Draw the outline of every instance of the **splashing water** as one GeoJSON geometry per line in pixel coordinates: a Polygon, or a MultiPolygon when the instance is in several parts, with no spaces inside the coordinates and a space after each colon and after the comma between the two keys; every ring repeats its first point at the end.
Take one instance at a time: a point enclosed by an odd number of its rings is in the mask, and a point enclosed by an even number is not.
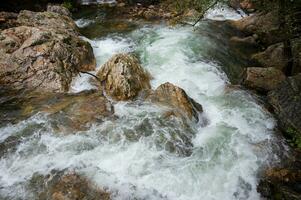
{"type": "MultiPolygon", "coordinates": [[[[195,125],[188,129],[183,127],[179,121],[175,119],[170,120],[162,119],[162,109],[150,104],[120,103],[115,104],[115,113],[119,119],[106,121],[101,124],[94,124],[89,130],[79,132],[73,135],[60,135],[55,132],[49,123],[48,116],[41,113],[17,124],[1,127],[1,141],[8,137],[16,135],[24,135],[25,129],[29,127],[30,134],[24,136],[15,151],[8,152],[0,161],[0,197],[12,199],[28,199],[33,195],[28,188],[28,182],[34,173],[46,174],[53,170],[72,169],[86,176],[101,187],[109,188],[114,199],[153,199],[204,200],[261,199],[256,190],[258,181],[257,176],[260,168],[270,164],[278,159],[274,148],[278,145],[273,135],[274,119],[259,106],[254,98],[248,92],[240,90],[225,90],[229,80],[218,62],[207,57],[215,49],[219,48],[224,49],[223,44],[215,43],[210,36],[196,31],[192,31],[190,27],[182,27],[170,28],[163,25],[157,25],[140,28],[128,34],[119,36],[111,35],[98,39],[90,40],[99,66],[114,54],[118,52],[133,52],[138,55],[143,65],[153,76],[152,85],[153,89],[168,81],[184,89],[189,95],[203,106],[205,115],[209,122],[207,126],[203,127],[195,125]]],[[[76,92],[92,87],[85,78],[81,77],[74,82],[72,90],[76,92]]],[[[205,22],[199,26],[206,26],[205,22]]]]}

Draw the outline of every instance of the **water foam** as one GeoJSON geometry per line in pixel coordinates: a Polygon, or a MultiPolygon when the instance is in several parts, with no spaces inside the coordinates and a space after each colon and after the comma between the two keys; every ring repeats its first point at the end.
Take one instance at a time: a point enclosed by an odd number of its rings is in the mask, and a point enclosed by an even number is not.
{"type": "MultiPolygon", "coordinates": [[[[101,124],[96,124],[88,130],[72,135],[59,135],[52,130],[48,120],[44,119],[42,128],[37,128],[34,133],[18,146],[16,152],[10,154],[0,160],[0,194],[15,199],[26,194],[25,185],[34,173],[47,174],[53,169],[61,170],[68,168],[84,174],[100,186],[108,187],[115,199],[163,199],[194,200],[204,199],[208,200],[261,199],[256,190],[257,182],[257,174],[261,167],[269,164],[278,155],[273,153],[273,144],[277,144],[273,136],[274,120],[270,114],[265,112],[252,96],[246,92],[240,90],[226,91],[225,89],[229,81],[219,65],[211,60],[205,60],[200,53],[208,51],[212,48],[210,40],[204,40],[201,35],[187,27],[170,28],[162,26],[155,26],[140,29],[122,38],[109,37],[91,42],[99,65],[103,63],[116,52],[133,51],[137,53],[143,65],[153,75],[152,86],[154,88],[167,81],[175,84],[185,89],[187,93],[203,106],[205,114],[209,121],[206,127],[194,126],[191,130],[187,130],[175,119],[170,120],[162,119],[162,109],[149,104],[119,103],[115,106],[115,112],[118,118],[114,120],[109,120],[101,124]],[[170,142],[178,142],[180,150],[187,142],[192,144],[188,156],[167,149],[166,145],[170,142]],[[23,188],[22,194],[17,194],[13,192],[18,187],[23,188]]],[[[6,137],[15,134],[14,128],[6,127],[6,137]]]]}

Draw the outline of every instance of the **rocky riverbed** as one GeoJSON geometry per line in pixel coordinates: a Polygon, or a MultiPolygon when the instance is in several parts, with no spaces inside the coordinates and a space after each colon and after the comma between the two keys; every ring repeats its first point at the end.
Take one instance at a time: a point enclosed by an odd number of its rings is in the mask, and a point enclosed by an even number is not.
{"type": "Polygon", "coordinates": [[[248,1],[232,2],[230,6],[219,4],[203,13],[191,9],[184,12],[176,12],[163,3],[149,2],[130,5],[121,1],[114,4],[81,8],[74,14],[75,22],[67,8],[50,4],[44,12],[22,11],[16,13],[0,12],[0,81],[1,85],[0,98],[0,199],[170,199],[248,199],[300,199],[300,154],[289,146],[281,133],[293,139],[295,146],[300,140],[300,73],[300,41],[296,37],[292,43],[292,53],[288,55],[282,34],[282,28],[276,12],[255,12],[256,7],[248,1]],[[190,26],[201,13],[205,18],[194,27],[190,26]],[[244,17],[242,10],[255,13],[244,17]]]}

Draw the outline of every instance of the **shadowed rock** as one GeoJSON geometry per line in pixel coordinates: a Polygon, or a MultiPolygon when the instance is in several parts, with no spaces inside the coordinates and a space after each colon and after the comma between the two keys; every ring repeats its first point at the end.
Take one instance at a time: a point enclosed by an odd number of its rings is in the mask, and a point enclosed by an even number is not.
{"type": "Polygon", "coordinates": [[[254,89],[260,92],[266,92],[275,89],[281,82],[285,80],[285,76],[280,70],[273,68],[266,68],[252,67],[248,67],[245,72],[242,83],[245,86],[251,89],[254,89]]]}
{"type": "Polygon", "coordinates": [[[265,51],[258,53],[254,54],[252,57],[252,58],[264,67],[273,67],[282,71],[285,72],[285,69],[289,61],[289,60],[285,54],[284,49],[284,44],[282,43],[278,43],[268,47],[265,51]]]}
{"type": "Polygon", "coordinates": [[[288,78],[280,84],[278,88],[268,93],[268,99],[270,104],[272,105],[281,125],[283,130],[288,134],[295,138],[301,137],[301,74],[288,78]]]}
{"type": "Polygon", "coordinates": [[[137,59],[133,55],[127,54],[118,54],[114,56],[109,60],[105,63],[97,73],[97,77],[101,80],[105,93],[114,99],[119,101],[130,100],[134,99],[141,91],[150,89],[150,76],[142,67],[137,59]]]}

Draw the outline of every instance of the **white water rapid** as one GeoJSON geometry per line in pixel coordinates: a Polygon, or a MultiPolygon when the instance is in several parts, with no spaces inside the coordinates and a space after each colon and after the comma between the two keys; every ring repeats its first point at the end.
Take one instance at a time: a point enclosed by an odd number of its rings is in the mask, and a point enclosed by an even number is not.
{"type": "MultiPolygon", "coordinates": [[[[177,120],[165,121],[161,118],[162,109],[150,104],[118,103],[114,105],[117,119],[93,125],[89,130],[67,135],[61,135],[55,132],[49,123],[47,114],[40,113],[28,119],[13,125],[8,125],[0,128],[0,143],[10,136],[22,136],[22,140],[15,150],[0,159],[0,199],[34,199],[28,187],[28,183],[34,173],[47,174],[52,170],[73,170],[84,175],[101,187],[107,188],[112,194],[113,199],[178,200],[252,200],[261,199],[256,189],[260,169],[278,160],[274,144],[278,142],[273,133],[275,121],[256,101],[254,97],[245,90],[227,88],[229,81],[220,64],[207,58],[218,49],[223,50],[227,55],[227,50],[222,44],[214,43],[210,36],[194,30],[190,27],[177,27],[171,28],[164,25],[147,25],[125,34],[113,34],[90,40],[99,66],[117,52],[135,52],[142,64],[153,76],[152,89],[165,82],[170,82],[182,88],[204,108],[204,117],[209,121],[205,127],[195,124],[188,130],[182,127],[177,120]],[[167,143],[177,144],[175,152],[169,149],[167,143]]],[[[89,77],[84,75],[74,81],[71,93],[93,88],[88,81],[89,77]]],[[[201,26],[209,28],[205,22],[201,26]]]]}

